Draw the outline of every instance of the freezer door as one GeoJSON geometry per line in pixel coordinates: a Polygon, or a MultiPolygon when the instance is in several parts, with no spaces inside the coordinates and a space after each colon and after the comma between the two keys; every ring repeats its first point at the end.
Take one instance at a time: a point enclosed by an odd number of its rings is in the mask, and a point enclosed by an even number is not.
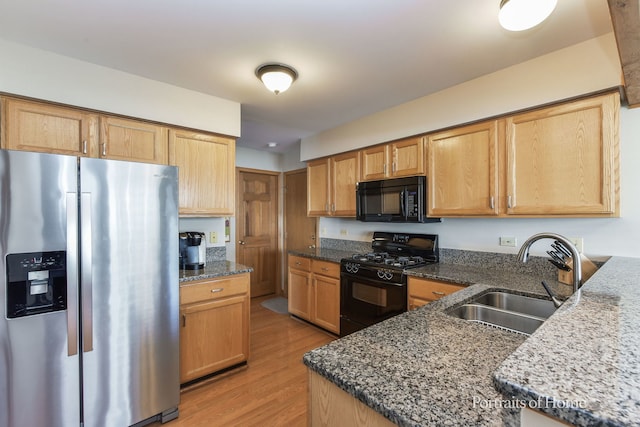
{"type": "Polygon", "coordinates": [[[77,334],[77,267],[76,260],[77,226],[74,222],[77,216],[77,158],[46,154],[0,150],[0,277],[2,281],[0,292],[0,402],[0,427],[66,427],[80,425],[80,371],[77,334]],[[60,287],[57,295],[51,288],[53,274],[60,287]]]}
{"type": "Polygon", "coordinates": [[[131,425],[177,407],[179,400],[179,321],[177,167],[83,158],[80,162],[81,206],[80,210],[82,322],[81,345],[83,364],[83,420],[86,427],[131,425]]]}

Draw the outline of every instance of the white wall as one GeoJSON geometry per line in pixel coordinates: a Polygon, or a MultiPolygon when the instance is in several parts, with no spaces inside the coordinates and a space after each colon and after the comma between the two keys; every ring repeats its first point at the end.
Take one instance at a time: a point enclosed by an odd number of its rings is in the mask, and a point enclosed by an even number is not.
{"type": "Polygon", "coordinates": [[[144,119],[193,128],[233,136],[240,136],[240,104],[223,99],[156,81],[37,49],[13,43],[0,39],[0,91],[12,94],[25,96],[144,119]]]}
{"type": "Polygon", "coordinates": [[[460,124],[510,112],[607,88],[621,85],[621,70],[614,35],[610,33],[606,35],[560,50],[441,91],[363,118],[307,138],[303,138],[301,144],[301,160],[307,160],[325,156],[460,124]]]}
{"type": "Polygon", "coordinates": [[[300,160],[300,142],[299,142],[284,154],[283,152],[283,172],[306,168],[306,163],[301,161],[300,160]]]}
{"type": "MultiPolygon", "coordinates": [[[[608,34],[436,93],[302,140],[301,157],[307,159],[331,154],[430,130],[445,127],[620,85],[621,71],[613,34],[608,34]]],[[[403,224],[363,223],[348,219],[321,218],[319,235],[330,238],[369,241],[373,230],[408,231],[440,234],[441,247],[494,252],[514,253],[523,241],[532,234],[547,231],[584,239],[584,253],[593,256],[614,255],[640,257],[640,198],[637,194],[640,183],[640,170],[635,163],[640,157],[640,109],[631,110],[623,107],[621,111],[621,218],[541,219],[496,218],[444,219],[442,223],[430,224],[403,224]],[[517,248],[499,246],[499,236],[512,236],[517,238],[517,248]]],[[[544,254],[548,244],[541,242],[534,246],[532,253],[544,254]]]]}

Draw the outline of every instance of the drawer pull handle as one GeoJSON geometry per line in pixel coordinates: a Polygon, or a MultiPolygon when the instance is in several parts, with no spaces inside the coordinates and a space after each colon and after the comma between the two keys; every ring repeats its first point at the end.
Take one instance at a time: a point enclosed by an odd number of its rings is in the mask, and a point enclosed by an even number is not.
{"type": "Polygon", "coordinates": [[[186,327],[186,315],[183,314],[182,317],[182,326],[185,327],[186,327]]]}
{"type": "Polygon", "coordinates": [[[443,292],[436,291],[432,291],[433,294],[436,295],[440,296],[444,296],[447,295],[443,292]]]}
{"type": "Polygon", "coordinates": [[[82,150],[83,154],[87,154],[87,140],[83,140],[82,145],[82,150]]]}
{"type": "Polygon", "coordinates": [[[223,291],[225,289],[223,288],[214,288],[216,289],[211,289],[211,293],[218,293],[223,291]]]}
{"type": "Polygon", "coordinates": [[[302,263],[298,261],[296,261],[295,264],[297,265],[301,265],[302,263]]]}
{"type": "Polygon", "coordinates": [[[329,269],[325,267],[322,267],[321,270],[324,271],[329,271],[329,269]]]}

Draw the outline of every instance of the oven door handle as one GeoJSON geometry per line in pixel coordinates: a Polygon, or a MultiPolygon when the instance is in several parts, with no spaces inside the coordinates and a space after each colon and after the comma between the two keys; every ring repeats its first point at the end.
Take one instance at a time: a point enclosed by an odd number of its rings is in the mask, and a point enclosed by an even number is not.
{"type": "MultiPolygon", "coordinates": [[[[381,280],[370,278],[363,278],[357,274],[341,273],[341,281],[348,280],[357,281],[365,285],[369,285],[377,287],[387,287],[391,286],[398,287],[407,287],[406,283],[400,283],[381,280]]],[[[346,289],[346,287],[341,284],[341,289],[346,289]]]]}

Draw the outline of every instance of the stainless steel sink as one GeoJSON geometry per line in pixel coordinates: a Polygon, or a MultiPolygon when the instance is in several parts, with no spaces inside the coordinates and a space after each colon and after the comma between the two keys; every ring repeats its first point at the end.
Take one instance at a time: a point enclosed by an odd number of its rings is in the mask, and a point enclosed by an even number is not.
{"type": "Polygon", "coordinates": [[[551,300],[548,300],[510,293],[502,292],[490,292],[473,299],[472,303],[480,304],[501,309],[542,318],[546,319],[554,313],[556,308],[551,300]]]}
{"type": "Polygon", "coordinates": [[[475,298],[469,302],[449,311],[450,315],[470,321],[530,336],[556,309],[552,301],[504,292],[489,292],[475,298]]]}

